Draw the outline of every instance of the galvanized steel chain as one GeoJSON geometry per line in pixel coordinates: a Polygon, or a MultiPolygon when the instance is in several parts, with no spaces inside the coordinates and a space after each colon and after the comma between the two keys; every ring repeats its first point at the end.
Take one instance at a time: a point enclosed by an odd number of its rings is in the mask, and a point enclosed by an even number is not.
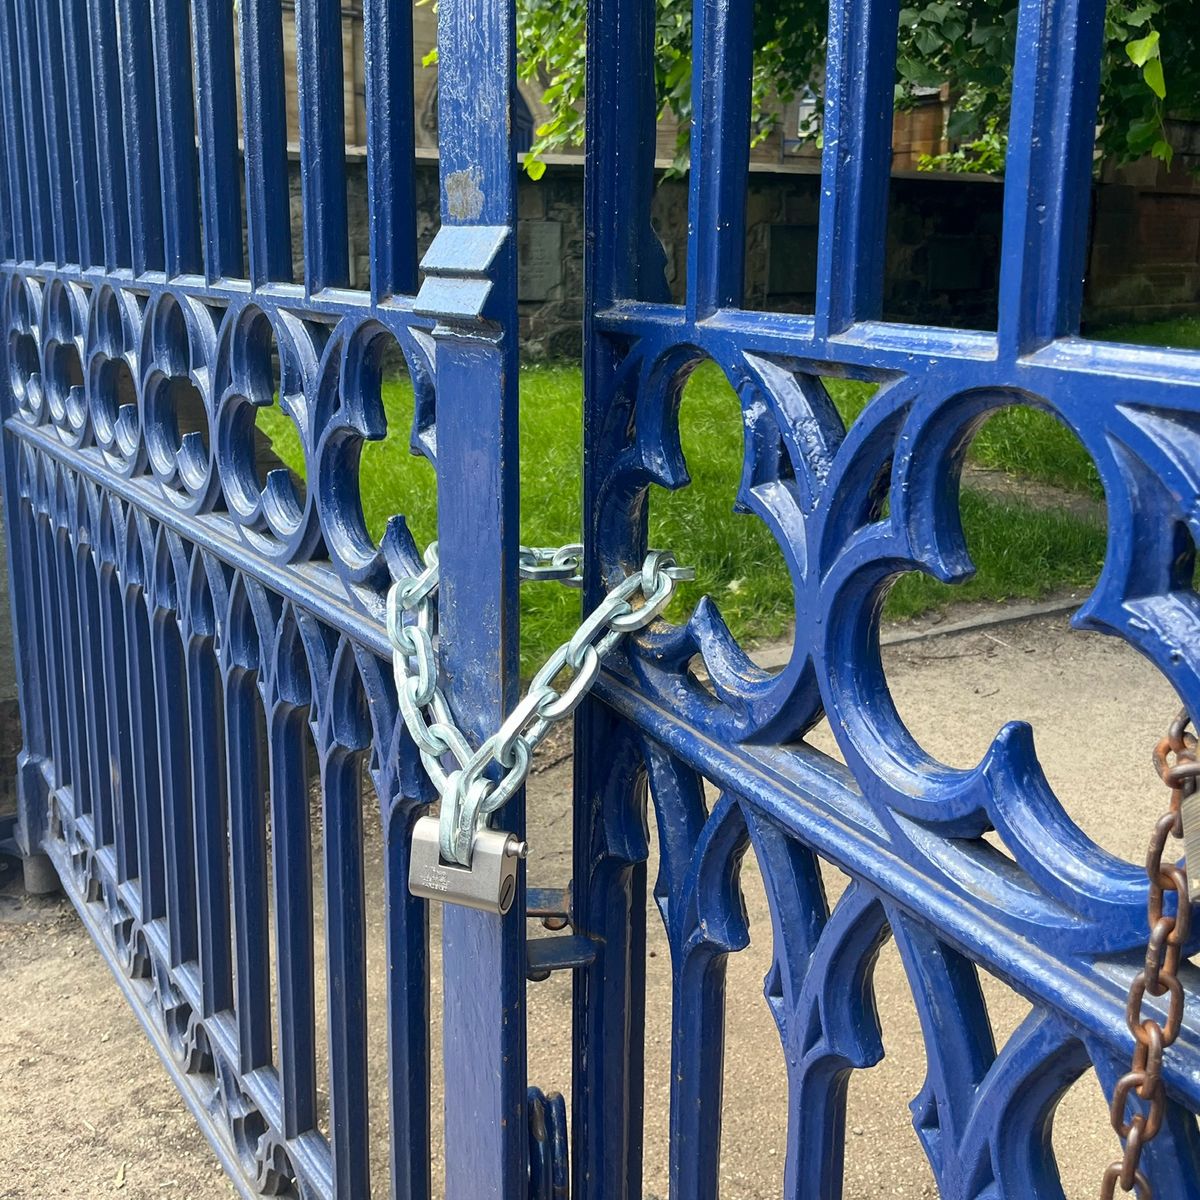
{"type": "Polygon", "coordinates": [[[567,586],[577,587],[582,586],[582,560],[584,548],[580,543],[572,543],[557,547],[520,547],[518,567],[522,582],[551,581],[560,582],[567,586]]]}
{"type": "MultiPolygon", "coordinates": [[[[439,833],[441,857],[448,863],[469,865],[475,833],[516,793],[528,776],[534,751],[553,725],[573,713],[595,682],[604,660],[625,636],[648,626],[670,603],[677,580],[694,578],[693,569],[680,567],[668,551],[650,551],[641,568],[616,585],[534,676],[525,695],[493,735],[474,751],[455,724],[440,684],[434,643],[439,562],[436,542],[425,552],[425,571],[396,581],[388,594],[387,625],[399,703],[405,724],[418,748],[425,769],[441,798],[439,833]],[[554,683],[565,670],[572,675],[561,691],[554,683]],[[449,754],[457,765],[446,771],[442,762],[449,754]],[[635,608],[634,601],[640,594],[644,603],[635,608]]],[[[574,544],[555,549],[521,547],[520,572],[523,579],[548,579],[577,584],[583,547],[574,544]]]]}
{"type": "Polygon", "coordinates": [[[1136,1042],[1130,1071],[1119,1080],[1113,1094],[1110,1116],[1114,1130],[1124,1143],[1123,1157],[1109,1164],[1102,1179],[1101,1200],[1113,1200],[1118,1185],[1124,1192],[1136,1191],[1139,1200],[1153,1200],[1153,1187],[1139,1165],[1144,1147],[1156,1137],[1165,1121],[1167,1100],[1162,1075],[1163,1053],[1178,1039],[1183,1023],[1185,995],[1178,973],[1191,924],[1192,896],[1185,867],[1163,861],[1168,838],[1183,838],[1186,826],[1195,826],[1200,813],[1184,810],[1193,808],[1200,771],[1196,736],[1188,731],[1190,719],[1186,709],[1180,712],[1154,751],[1154,762],[1163,781],[1171,790],[1170,809],[1156,822],[1147,854],[1149,936],[1144,967],[1134,978],[1129,990],[1126,1014],[1127,1024],[1136,1042]],[[1145,995],[1168,998],[1165,1023],[1142,1012],[1145,995]],[[1126,1120],[1126,1108],[1135,1094],[1147,1107],[1126,1120]],[[1169,892],[1176,895],[1176,913],[1166,913],[1165,898],[1169,892]]]}

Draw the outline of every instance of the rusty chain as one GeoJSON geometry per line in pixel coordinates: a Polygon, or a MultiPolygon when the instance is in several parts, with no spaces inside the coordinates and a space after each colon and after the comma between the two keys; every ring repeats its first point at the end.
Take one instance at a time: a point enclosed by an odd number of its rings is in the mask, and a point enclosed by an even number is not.
{"type": "Polygon", "coordinates": [[[1135,1042],[1130,1071],[1119,1080],[1113,1094],[1110,1115],[1113,1129],[1124,1144],[1123,1157],[1109,1164],[1102,1179],[1101,1200],[1113,1200],[1118,1185],[1126,1193],[1136,1190],[1138,1200],[1153,1200],[1153,1188],[1140,1166],[1143,1150],[1158,1134],[1166,1118],[1167,1097],[1162,1076],[1163,1054],[1180,1035],[1184,1012],[1184,991],[1178,973],[1191,923],[1191,900],[1185,866],[1162,862],[1168,839],[1184,837],[1183,804],[1196,791],[1200,768],[1196,736],[1187,730],[1191,720],[1186,709],[1180,712],[1154,751],[1154,763],[1164,783],[1171,789],[1170,809],[1155,823],[1145,864],[1149,883],[1148,916],[1150,929],[1144,966],[1130,984],[1126,1012],[1127,1023],[1135,1042]],[[1166,1022],[1142,1015],[1144,996],[1168,997],[1166,1022]],[[1147,1106],[1126,1120],[1127,1105],[1134,1094],[1147,1106]],[[1175,893],[1178,903],[1174,915],[1164,911],[1166,894],[1175,893]]]}

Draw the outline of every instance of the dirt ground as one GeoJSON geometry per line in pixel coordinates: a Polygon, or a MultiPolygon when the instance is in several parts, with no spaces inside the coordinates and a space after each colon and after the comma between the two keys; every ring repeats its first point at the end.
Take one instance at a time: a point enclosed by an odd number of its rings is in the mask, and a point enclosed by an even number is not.
{"type": "MultiPolygon", "coordinates": [[[[133,1200],[167,1197],[207,1200],[233,1194],[76,917],[62,900],[26,901],[0,879],[0,1188],[0,1200],[64,1196],[86,1199],[116,1193],[133,1200]]],[[[1136,862],[1165,795],[1150,767],[1149,752],[1177,704],[1171,691],[1150,665],[1114,639],[1068,632],[1064,614],[893,645],[885,654],[899,710],[925,748],[954,766],[975,764],[1005,719],[1029,718],[1050,780],[1085,831],[1111,851],[1136,862]]],[[[751,923],[752,946],[730,959],[722,1197],[726,1200],[761,1200],[781,1194],[786,1096],[782,1054],[761,990],[770,955],[769,920],[761,885],[749,856],[743,880],[751,923]]],[[[851,1080],[845,1198],[933,1197],[937,1193],[912,1127],[908,1105],[923,1081],[924,1055],[915,1010],[895,950],[887,947],[875,976],[887,1058],[851,1080]]],[[[645,1197],[664,1200],[670,1032],[670,976],[665,936],[652,912],[648,981],[645,1197]]],[[[1097,1083],[1088,1075],[1067,1095],[1055,1123],[1054,1138],[1068,1198],[1090,1199],[1115,1146],[1097,1083]]],[[[569,762],[537,774],[530,788],[531,883],[548,885],[565,881],[570,867],[569,762]]],[[[569,1084],[570,984],[564,975],[529,987],[530,1083],[567,1092],[569,1084]]],[[[370,966],[373,1043],[381,1048],[371,1068],[372,1140],[381,1148],[386,1076],[382,1039],[383,971],[378,955],[370,966]]],[[[985,986],[999,1041],[1015,1027],[1029,1006],[989,979],[985,986]]],[[[382,933],[378,833],[366,845],[371,881],[368,910],[373,945],[382,933]]],[[[386,1164],[380,1149],[373,1157],[375,1194],[386,1194],[386,1164]]],[[[435,1146],[435,1179],[440,1167],[441,1144],[435,1146]]],[[[833,749],[826,730],[817,740],[833,749]]]]}

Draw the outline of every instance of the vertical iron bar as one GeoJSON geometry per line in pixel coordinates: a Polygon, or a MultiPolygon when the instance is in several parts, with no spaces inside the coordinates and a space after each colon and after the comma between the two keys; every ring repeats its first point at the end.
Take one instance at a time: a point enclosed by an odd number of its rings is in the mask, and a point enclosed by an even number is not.
{"type": "Polygon", "coordinates": [[[195,856],[191,786],[191,754],[184,654],[174,607],[155,607],[152,620],[152,639],[155,683],[154,702],[157,718],[157,759],[160,766],[168,928],[172,967],[195,960],[198,950],[196,911],[195,856]]]}
{"type": "Polygon", "coordinates": [[[50,195],[54,224],[55,259],[60,265],[79,262],[79,233],[76,221],[75,195],[71,164],[61,13],[55,0],[40,0],[35,6],[45,127],[44,134],[49,170],[50,195]]]}
{"type": "Polygon", "coordinates": [[[881,316],[899,9],[898,0],[832,0],[829,11],[817,271],[816,328],[819,337],[834,336],[857,322],[881,316]]]}
{"type": "Polygon", "coordinates": [[[85,544],[76,551],[77,589],[80,600],[79,636],[81,648],[81,677],[77,690],[82,694],[85,723],[86,768],[95,830],[95,844],[97,848],[111,845],[117,840],[113,802],[113,773],[109,758],[106,675],[110,667],[103,656],[102,605],[97,566],[91,546],[85,544]]]}
{"type": "Polygon", "coordinates": [[[292,265],[282,24],[279,0],[240,0],[238,7],[241,41],[244,149],[246,181],[247,235],[250,277],[256,287],[271,281],[292,282],[292,265]]]}
{"type": "Polygon", "coordinates": [[[226,798],[224,770],[226,759],[222,714],[220,673],[211,634],[191,633],[186,650],[192,791],[195,819],[195,871],[198,918],[198,945],[203,1003],[201,1016],[207,1017],[233,1007],[233,987],[228,869],[228,808],[226,798]]]}
{"type": "Polygon", "coordinates": [[[114,566],[105,563],[101,572],[101,655],[106,667],[103,674],[106,692],[105,707],[107,714],[107,751],[106,760],[113,796],[118,881],[124,883],[137,876],[137,823],[131,739],[125,634],[120,595],[120,583],[114,566]]]}
{"type": "Polygon", "coordinates": [[[414,294],[417,286],[414,98],[412,62],[413,58],[412,5],[401,0],[364,0],[365,83],[367,116],[368,209],[372,297],[377,301],[393,295],[414,294]]]}
{"type": "MultiPolygon", "coordinates": [[[[478,742],[499,724],[514,698],[517,679],[516,598],[516,370],[512,358],[514,324],[502,349],[463,343],[447,354],[439,342],[438,514],[442,580],[440,602],[443,660],[448,677],[456,681],[457,714],[478,742]]],[[[445,1140],[457,1150],[446,1162],[446,1200],[503,1200],[516,1194],[526,1158],[523,974],[524,885],[506,918],[450,904],[443,912],[445,1072],[455,1085],[446,1090],[445,1140]]],[[[523,793],[510,801],[501,814],[503,827],[524,833],[523,793]]]]}
{"type": "Polygon", "coordinates": [[[40,514],[37,518],[36,538],[39,563],[40,602],[42,617],[42,644],[39,648],[47,667],[47,691],[49,718],[48,748],[52,761],[52,786],[58,788],[69,784],[69,744],[67,732],[66,702],[61,657],[58,652],[61,630],[59,619],[57,572],[53,551],[54,541],[48,518],[40,514]]]}
{"type": "Polygon", "coordinates": [[[117,40],[120,58],[122,107],[132,270],[137,277],[149,270],[163,270],[164,261],[162,192],[159,159],[153,54],[151,40],[145,33],[151,28],[150,0],[117,0],[119,25],[117,40]]]}
{"type": "MultiPolygon", "coordinates": [[[[486,0],[441,0],[438,13],[441,228],[424,261],[427,277],[416,307],[438,319],[438,530],[442,570],[439,605],[443,660],[459,720],[477,742],[496,728],[515,700],[518,677],[518,444],[515,157],[511,136],[511,107],[515,84],[515,6],[486,0]]],[[[450,904],[443,913],[444,1012],[445,1116],[446,1200],[501,1200],[520,1195],[527,1185],[524,972],[524,870],[520,872],[516,899],[506,918],[450,904]]],[[[523,790],[498,814],[503,827],[524,833],[523,790]]]]}
{"type": "MultiPolygon", "coordinates": [[[[16,250],[17,244],[13,207],[14,195],[7,183],[9,152],[7,124],[3,116],[3,102],[0,98],[0,260],[5,262],[16,261],[18,257],[16,250]]],[[[2,60],[0,60],[0,73],[4,70],[2,60]]]]}
{"type": "Polygon", "coordinates": [[[121,65],[114,0],[88,0],[88,29],[90,41],[95,119],[95,140],[99,172],[100,216],[103,228],[104,252],[103,264],[108,271],[130,266],[131,260],[129,197],[127,184],[122,101],[121,65]]]}
{"type": "Polygon", "coordinates": [[[225,673],[225,738],[230,821],[231,878],[236,970],[236,1008],[239,1042],[239,1069],[245,1073],[272,1062],[272,1037],[269,917],[264,783],[258,745],[261,707],[256,673],[234,664],[225,673]]]}
{"type": "Polygon", "coordinates": [[[12,10],[15,14],[15,37],[16,57],[22,67],[20,92],[23,104],[23,122],[34,238],[34,261],[49,262],[54,259],[54,226],[47,166],[39,56],[33,18],[28,9],[31,0],[14,0],[12,10]]]}
{"type": "Polygon", "coordinates": [[[752,52],[754,25],[754,0],[695,0],[693,23],[693,108],[689,186],[689,226],[687,279],[687,310],[692,319],[702,319],[721,308],[742,305],[744,286],[746,196],[749,159],[752,52]]]}
{"type": "MultiPolygon", "coordinates": [[[[645,516],[632,521],[601,498],[615,459],[626,452],[626,421],[612,419],[618,412],[631,413],[636,399],[626,373],[621,383],[617,372],[625,350],[596,330],[595,315],[620,299],[668,300],[664,253],[651,225],[657,104],[654,71],[656,10],[652,0],[595,0],[588,8],[585,187],[586,249],[584,323],[584,608],[589,611],[604,595],[610,572],[621,562],[636,562],[646,540],[645,516]]],[[[646,868],[610,844],[609,827],[625,810],[640,810],[639,761],[621,722],[603,704],[588,698],[577,711],[575,722],[572,909],[575,932],[594,941],[597,951],[594,963],[575,972],[573,984],[572,1195],[581,1200],[642,1200],[646,868]]]]}
{"type": "Polygon", "coordinates": [[[100,192],[96,151],[96,116],[94,107],[87,8],[85,0],[61,0],[63,47],[66,65],[66,83],[70,130],[69,137],[73,167],[75,209],[78,226],[80,264],[86,267],[101,264],[103,257],[103,240],[100,209],[100,192]]]}
{"type": "Polygon", "coordinates": [[[34,216],[31,210],[29,165],[27,161],[23,106],[20,102],[20,73],[15,5],[8,5],[0,13],[0,93],[2,97],[6,148],[6,172],[13,230],[14,258],[19,261],[35,259],[35,243],[34,216]]]}
{"type": "Polygon", "coordinates": [[[349,277],[341,17],[341,0],[296,0],[297,78],[301,147],[301,184],[303,199],[303,233],[306,293],[310,295],[329,287],[347,286],[349,277]]]}
{"type": "Polygon", "coordinates": [[[66,724],[66,750],[69,757],[69,773],[74,815],[78,817],[91,813],[91,806],[87,772],[81,748],[85,718],[82,690],[80,686],[80,609],[76,586],[75,553],[67,530],[59,529],[55,534],[58,627],[55,631],[55,654],[61,665],[64,692],[66,724]]]}
{"type": "MultiPolygon", "coordinates": [[[[16,251],[17,243],[13,207],[14,195],[7,184],[9,149],[7,124],[3,116],[3,101],[0,97],[0,261],[8,262],[17,260],[18,256],[16,251]]],[[[0,59],[0,73],[4,70],[2,59],[0,59]]]]}
{"type": "Polygon", "coordinates": [[[165,271],[168,276],[199,273],[202,262],[199,237],[199,214],[197,188],[196,135],[193,99],[188,5],[175,0],[152,0],[153,39],[162,193],[165,271]]]}
{"type": "Polygon", "coordinates": [[[408,891],[408,873],[413,824],[422,811],[419,806],[395,799],[386,822],[385,897],[387,922],[388,1026],[392,1200],[428,1200],[432,1194],[430,1147],[429,906],[408,891]]]}
{"type": "Polygon", "coordinates": [[[280,701],[269,715],[270,792],[279,1025],[279,1070],[283,1099],[283,1130],[286,1137],[295,1137],[316,1125],[316,1082],[312,872],[308,790],[306,710],[280,701]]]}
{"type": "Polygon", "coordinates": [[[367,1085],[366,944],[362,830],[362,796],[360,755],[335,746],[323,761],[324,864],[330,1083],[330,1122],[335,1196],[342,1200],[370,1196],[369,1117],[367,1085]]]}
{"type": "Polygon", "coordinates": [[[1092,180],[1092,163],[1104,30],[1104,5],[1096,0],[1022,0],[1019,11],[1008,150],[1006,158],[1002,249],[999,290],[999,335],[1002,353],[1016,357],[1056,338],[1078,332],[1082,302],[1092,180]]]}
{"type": "MultiPolygon", "coordinates": [[[[17,844],[22,855],[29,858],[40,852],[48,823],[44,770],[49,734],[45,662],[42,655],[44,611],[40,603],[40,570],[36,550],[36,519],[31,505],[20,495],[16,440],[6,433],[0,446],[4,508],[8,531],[6,546],[14,658],[17,671],[18,699],[23,744],[17,756],[17,844]]],[[[8,419],[14,403],[10,389],[0,400],[0,418],[8,419]]]]}
{"type": "MultiPolygon", "coordinates": [[[[133,785],[137,811],[138,857],[141,907],[140,916],[144,924],[166,915],[166,904],[162,803],[157,757],[152,754],[141,752],[133,754],[133,785]]],[[[154,715],[148,712],[149,698],[155,695],[154,668],[149,621],[144,592],[138,584],[129,584],[125,591],[125,634],[131,742],[137,749],[155,745],[154,715]]]]}
{"type": "Polygon", "coordinates": [[[22,725],[26,748],[41,758],[49,756],[51,739],[51,693],[44,650],[48,614],[43,602],[44,566],[40,560],[38,534],[39,523],[32,504],[20,496],[12,477],[15,473],[15,458],[10,441],[6,438],[4,462],[6,476],[5,515],[20,514],[20,519],[13,523],[14,535],[10,543],[10,579],[19,582],[11,591],[22,710],[22,725]]]}
{"type": "Polygon", "coordinates": [[[240,278],[244,269],[242,238],[243,209],[242,205],[235,90],[230,84],[235,71],[233,21],[234,8],[223,0],[192,0],[193,52],[196,90],[205,273],[209,284],[221,278],[240,278]]]}

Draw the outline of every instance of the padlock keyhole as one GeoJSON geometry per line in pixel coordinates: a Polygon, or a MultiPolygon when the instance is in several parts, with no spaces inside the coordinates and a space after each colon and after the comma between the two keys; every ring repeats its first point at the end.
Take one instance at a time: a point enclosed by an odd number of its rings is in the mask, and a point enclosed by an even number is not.
{"type": "Polygon", "coordinates": [[[515,877],[507,874],[502,881],[499,899],[499,909],[502,916],[507,914],[513,902],[516,884],[515,877]]]}

